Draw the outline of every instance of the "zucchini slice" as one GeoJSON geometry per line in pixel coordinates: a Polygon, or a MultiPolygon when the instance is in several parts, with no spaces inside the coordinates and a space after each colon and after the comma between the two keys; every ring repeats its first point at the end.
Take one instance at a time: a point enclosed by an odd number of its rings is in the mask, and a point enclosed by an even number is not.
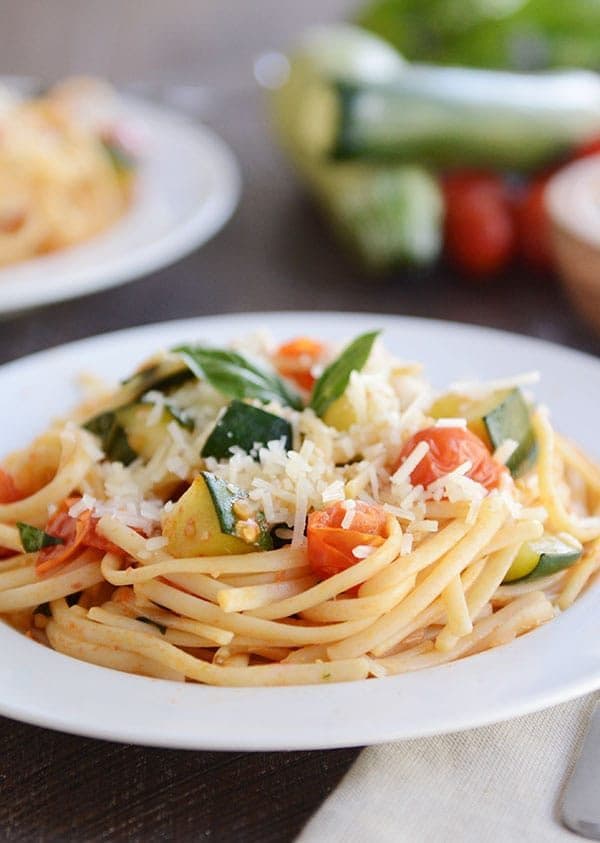
{"type": "Polygon", "coordinates": [[[128,404],[138,401],[147,391],[154,390],[166,393],[188,381],[196,377],[180,359],[167,358],[156,363],[150,363],[122,382],[121,387],[122,391],[119,396],[121,404],[128,404]]]}
{"type": "Polygon", "coordinates": [[[494,449],[498,447],[508,439],[512,439],[519,445],[505,464],[514,477],[518,477],[532,467],[537,454],[537,447],[532,427],[529,408],[520,390],[514,389],[505,395],[495,407],[483,415],[483,420],[490,440],[494,449]]]}
{"type": "Polygon", "coordinates": [[[269,441],[284,439],[284,448],[289,449],[292,445],[292,429],[290,423],[282,417],[236,399],[231,402],[223,415],[216,424],[202,448],[201,454],[202,458],[211,457],[218,459],[228,459],[231,455],[231,448],[235,446],[254,456],[257,446],[266,445],[269,441]]]}
{"type": "Polygon", "coordinates": [[[168,434],[167,427],[171,422],[176,421],[179,425],[188,429],[193,429],[193,422],[166,404],[157,420],[153,425],[148,425],[148,419],[153,410],[153,406],[148,403],[137,403],[115,410],[115,418],[124,431],[131,449],[145,461],[149,460],[161,445],[168,434]]]}
{"type": "Polygon", "coordinates": [[[82,427],[99,437],[102,449],[109,460],[122,463],[126,466],[133,462],[138,456],[137,452],[133,450],[129,443],[126,433],[119,421],[116,412],[111,410],[101,413],[84,423],[82,427]]]}
{"type": "Polygon", "coordinates": [[[545,534],[539,539],[523,544],[504,578],[504,582],[507,583],[525,579],[530,580],[548,576],[572,565],[581,557],[582,550],[558,537],[550,534],[545,534]]]}
{"type": "Polygon", "coordinates": [[[177,558],[200,556],[215,556],[248,553],[272,548],[272,540],[262,514],[251,515],[246,493],[208,472],[201,472],[163,520],[163,533],[168,539],[167,551],[177,558]]]}
{"type": "Polygon", "coordinates": [[[100,438],[102,447],[108,459],[128,465],[140,455],[147,462],[165,439],[169,422],[175,421],[182,427],[193,430],[193,420],[167,404],[156,424],[148,425],[148,418],[153,408],[151,404],[142,402],[129,404],[102,413],[87,421],[83,426],[100,438]]]}
{"type": "Polygon", "coordinates": [[[483,440],[492,452],[509,438],[516,441],[519,445],[505,464],[514,477],[518,477],[530,469],[535,461],[537,449],[530,418],[530,409],[520,390],[516,388],[496,392],[482,400],[474,400],[453,393],[449,393],[438,398],[428,412],[435,418],[466,418],[469,429],[483,440]]]}

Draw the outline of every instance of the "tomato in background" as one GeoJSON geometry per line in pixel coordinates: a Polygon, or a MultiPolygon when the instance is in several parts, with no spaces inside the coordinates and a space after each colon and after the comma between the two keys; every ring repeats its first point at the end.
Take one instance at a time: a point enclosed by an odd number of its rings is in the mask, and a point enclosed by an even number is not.
{"type": "Polygon", "coordinates": [[[537,178],[528,184],[515,203],[515,218],[517,230],[519,254],[531,268],[541,272],[550,272],[553,268],[553,259],[550,221],[545,207],[544,196],[550,175],[546,174],[537,178]]]}
{"type": "Polygon", "coordinates": [[[497,274],[508,265],[515,253],[516,243],[516,229],[511,207],[511,197],[509,189],[501,175],[478,171],[459,171],[447,174],[441,181],[445,199],[445,248],[448,258],[464,273],[474,278],[484,278],[497,274]]]}

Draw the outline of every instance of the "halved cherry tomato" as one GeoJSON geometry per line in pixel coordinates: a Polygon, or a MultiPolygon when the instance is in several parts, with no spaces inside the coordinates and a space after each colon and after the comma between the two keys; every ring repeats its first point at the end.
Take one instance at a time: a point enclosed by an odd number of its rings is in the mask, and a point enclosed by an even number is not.
{"type": "Polygon", "coordinates": [[[121,553],[120,549],[96,533],[97,518],[94,518],[88,509],[75,518],[69,515],[68,511],[79,498],[73,497],[65,500],[59,509],[49,520],[45,528],[45,532],[52,536],[63,539],[63,544],[49,546],[39,551],[36,563],[36,571],[40,574],[46,573],[70,561],[75,555],[86,547],[97,548],[106,552],[112,552],[121,553]]]}
{"type": "Polygon", "coordinates": [[[482,440],[468,429],[440,427],[430,427],[417,433],[404,445],[395,469],[400,466],[420,442],[428,442],[429,451],[410,474],[412,485],[422,485],[426,487],[435,480],[449,473],[468,460],[472,463],[472,468],[466,475],[489,489],[495,488],[506,471],[505,467],[493,459],[482,440]]]}
{"type": "Polygon", "coordinates": [[[516,240],[515,228],[512,216],[509,190],[500,175],[492,173],[473,171],[460,171],[446,175],[442,182],[445,200],[445,249],[449,259],[468,275],[481,278],[496,274],[506,266],[514,255],[516,240]]]}
{"type": "Polygon", "coordinates": [[[312,389],[316,379],[313,374],[313,369],[323,358],[326,348],[323,343],[308,337],[299,337],[280,345],[275,354],[275,365],[280,374],[293,380],[302,388],[308,391],[312,389]]]}
{"type": "Polygon", "coordinates": [[[353,555],[353,549],[360,545],[377,547],[383,544],[386,535],[385,530],[387,514],[381,507],[356,500],[354,508],[348,510],[343,502],[334,504],[323,510],[313,512],[308,516],[307,536],[309,565],[316,575],[325,579],[344,570],[361,561],[353,555]],[[352,521],[349,527],[345,529],[341,525],[349,510],[353,513],[352,521]]]}
{"type": "Polygon", "coordinates": [[[0,504],[11,503],[20,500],[23,496],[16,487],[12,476],[2,468],[0,468],[0,504]]]}

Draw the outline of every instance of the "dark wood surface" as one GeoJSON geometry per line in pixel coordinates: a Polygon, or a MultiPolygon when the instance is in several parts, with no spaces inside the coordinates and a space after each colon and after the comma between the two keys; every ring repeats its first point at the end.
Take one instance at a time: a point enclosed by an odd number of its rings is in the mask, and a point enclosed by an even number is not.
{"type": "MultiPolygon", "coordinates": [[[[600,341],[590,335],[576,319],[555,282],[518,271],[492,285],[461,284],[444,266],[427,273],[404,273],[382,280],[369,279],[340,255],[269,141],[258,95],[249,89],[216,101],[205,117],[230,143],[240,158],[244,181],[243,201],[230,224],[206,247],[164,271],[112,291],[26,313],[0,323],[0,363],[66,341],[119,328],[180,317],[226,312],[285,309],[374,311],[427,316],[488,325],[548,339],[600,355],[600,341]]],[[[0,841],[135,841],[140,840],[290,841],[349,766],[359,750],[251,754],[171,751],[125,746],[64,735],[0,718],[0,841]]]]}

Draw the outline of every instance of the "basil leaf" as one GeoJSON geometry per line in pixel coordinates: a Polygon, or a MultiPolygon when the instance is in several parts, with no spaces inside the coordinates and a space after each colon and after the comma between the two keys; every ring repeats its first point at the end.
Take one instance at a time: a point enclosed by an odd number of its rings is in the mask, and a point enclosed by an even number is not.
{"type": "Polygon", "coordinates": [[[102,447],[108,459],[121,462],[126,466],[135,460],[138,455],[130,446],[125,431],[118,421],[116,412],[108,411],[99,414],[85,423],[83,427],[100,438],[102,447]]]}
{"type": "Polygon", "coordinates": [[[322,416],[330,405],[343,394],[347,387],[352,372],[361,370],[367,361],[375,341],[381,331],[373,331],[359,336],[351,343],[345,349],[325,370],[314,386],[309,406],[318,416],[322,416]]]}
{"type": "Polygon", "coordinates": [[[64,544],[64,539],[53,536],[40,529],[22,522],[17,522],[16,526],[18,528],[22,545],[25,552],[30,553],[37,552],[46,547],[64,544]]]}
{"type": "Polygon", "coordinates": [[[240,399],[256,399],[265,403],[273,401],[301,410],[302,406],[299,398],[276,374],[264,371],[236,352],[197,346],[182,346],[172,350],[180,355],[186,364],[197,377],[207,380],[216,390],[229,397],[240,399]]]}

